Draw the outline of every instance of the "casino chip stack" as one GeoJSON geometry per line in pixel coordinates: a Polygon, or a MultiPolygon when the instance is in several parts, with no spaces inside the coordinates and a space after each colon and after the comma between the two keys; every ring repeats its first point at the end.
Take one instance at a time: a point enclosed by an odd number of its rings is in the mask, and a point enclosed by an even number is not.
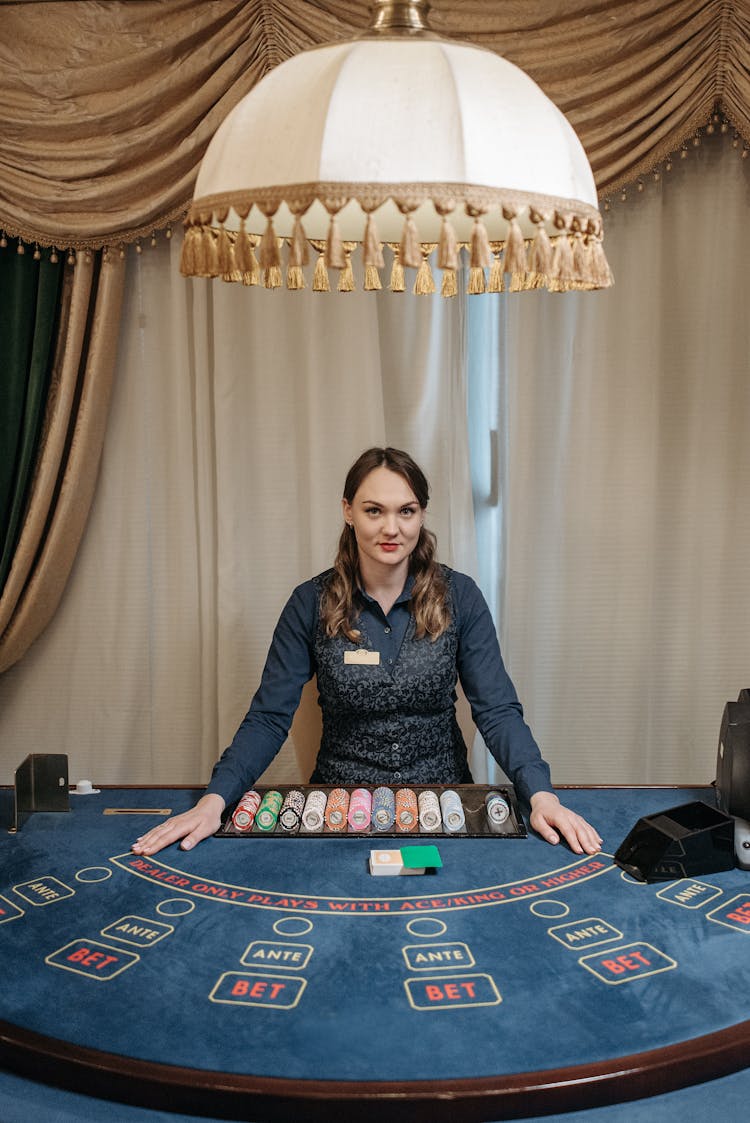
{"type": "Polygon", "coordinates": [[[269,832],[273,830],[277,822],[282,803],[282,797],[281,793],[275,790],[271,790],[265,793],[265,794],[257,812],[255,822],[258,829],[264,831],[269,832]]]}
{"type": "Polygon", "coordinates": [[[372,810],[372,797],[369,791],[363,788],[357,788],[351,794],[348,813],[348,821],[350,828],[354,831],[364,831],[370,826],[372,810]]]}
{"type": "Polygon", "coordinates": [[[457,792],[453,790],[446,790],[440,794],[440,804],[443,821],[446,831],[453,833],[459,833],[465,825],[465,816],[460,798],[457,792]]]}
{"type": "Polygon", "coordinates": [[[419,818],[420,827],[425,831],[430,832],[439,830],[441,825],[441,814],[439,801],[437,795],[432,791],[424,791],[419,794],[418,800],[419,818]]]}
{"type": "Polygon", "coordinates": [[[395,805],[395,797],[393,791],[389,788],[382,786],[374,790],[372,804],[372,822],[377,831],[390,831],[395,823],[396,810],[395,805]]]}
{"type": "Polygon", "coordinates": [[[305,797],[303,792],[299,790],[292,790],[287,793],[284,799],[279,815],[279,823],[284,830],[290,832],[298,829],[301,821],[301,818],[305,803],[305,797]]]}
{"type": "Polygon", "coordinates": [[[247,792],[242,796],[235,809],[232,816],[232,823],[235,829],[241,833],[246,833],[252,830],[257,811],[261,803],[261,797],[256,791],[252,790],[247,792]]]}
{"type": "Polygon", "coordinates": [[[340,833],[346,829],[347,821],[347,814],[349,803],[349,794],[344,788],[336,788],[329,794],[325,812],[325,823],[329,830],[340,833]]]}
{"type": "Polygon", "coordinates": [[[486,811],[490,829],[494,833],[502,833],[503,825],[508,819],[510,815],[510,808],[508,803],[504,797],[497,791],[491,791],[486,794],[485,801],[486,811]]]}
{"type": "Polygon", "coordinates": [[[325,820],[325,813],[327,798],[325,792],[318,790],[314,790],[308,793],[302,816],[302,823],[305,830],[309,832],[320,832],[323,828],[325,820]]]}
{"type": "Polygon", "coordinates": [[[418,824],[418,800],[415,792],[410,789],[399,789],[395,794],[396,814],[396,826],[398,831],[407,832],[416,831],[418,824]]]}

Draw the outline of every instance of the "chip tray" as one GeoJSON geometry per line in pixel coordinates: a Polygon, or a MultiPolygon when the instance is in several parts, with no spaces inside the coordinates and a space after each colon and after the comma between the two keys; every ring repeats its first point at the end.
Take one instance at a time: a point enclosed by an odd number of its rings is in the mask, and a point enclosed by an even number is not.
{"type": "Polygon", "coordinates": [[[324,792],[327,801],[331,793],[340,789],[346,792],[350,800],[353,792],[363,789],[372,795],[378,788],[385,787],[395,794],[405,789],[412,791],[418,796],[424,792],[434,792],[438,798],[446,791],[458,793],[465,819],[463,827],[456,831],[447,830],[444,820],[438,830],[424,830],[417,821],[415,829],[398,829],[395,824],[390,829],[378,829],[372,821],[363,829],[354,829],[347,821],[343,829],[335,830],[324,824],[319,830],[309,830],[302,824],[290,830],[283,827],[278,819],[271,830],[260,829],[256,821],[249,830],[239,830],[233,825],[232,817],[240,800],[228,805],[222,817],[222,824],[214,837],[240,839],[277,838],[319,838],[323,837],[385,839],[394,838],[406,841],[416,838],[522,838],[527,836],[526,824],[520,812],[513,787],[505,785],[457,785],[447,786],[425,785],[301,785],[282,784],[274,786],[256,786],[252,789],[262,800],[268,792],[279,792],[283,804],[288,793],[297,791],[302,793],[306,800],[310,792],[317,791],[324,792]],[[486,811],[486,797],[490,792],[499,794],[508,805],[509,815],[502,824],[491,824],[486,811]]]}

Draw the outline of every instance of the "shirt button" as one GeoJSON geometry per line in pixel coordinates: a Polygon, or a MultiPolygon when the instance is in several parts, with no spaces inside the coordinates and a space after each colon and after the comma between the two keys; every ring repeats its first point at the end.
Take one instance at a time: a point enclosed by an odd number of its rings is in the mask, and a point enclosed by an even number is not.
{"type": "Polygon", "coordinates": [[[393,777],[395,781],[400,781],[401,779],[401,774],[400,772],[396,772],[393,777]]]}
{"type": "Polygon", "coordinates": [[[397,743],[392,743],[391,747],[393,751],[394,750],[398,750],[399,746],[399,744],[397,743]]]}
{"type": "Polygon", "coordinates": [[[387,664],[391,664],[393,663],[393,659],[392,658],[388,658],[387,662],[389,663],[387,664]]]}
{"type": "Polygon", "coordinates": [[[387,625],[384,629],[385,634],[390,634],[392,629],[388,626],[387,625]]]}

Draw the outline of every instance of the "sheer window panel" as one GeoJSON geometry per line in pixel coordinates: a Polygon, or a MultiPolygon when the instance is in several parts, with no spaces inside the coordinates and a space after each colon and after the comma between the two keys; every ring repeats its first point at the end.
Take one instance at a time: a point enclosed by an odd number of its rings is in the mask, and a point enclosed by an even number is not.
{"type": "Polygon", "coordinates": [[[469,304],[470,436],[482,582],[497,613],[506,659],[555,782],[702,784],[712,780],[722,709],[750,677],[750,634],[743,606],[750,558],[750,441],[750,339],[746,309],[750,248],[748,229],[748,162],[718,136],[675,164],[672,172],[613,206],[606,218],[607,247],[617,284],[606,294],[503,294],[492,311],[485,305],[469,304]]]}

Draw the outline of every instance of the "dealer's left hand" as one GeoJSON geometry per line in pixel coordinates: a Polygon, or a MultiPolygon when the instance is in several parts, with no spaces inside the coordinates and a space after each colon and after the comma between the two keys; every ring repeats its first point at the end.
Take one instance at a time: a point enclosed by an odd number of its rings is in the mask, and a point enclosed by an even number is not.
{"type": "Polygon", "coordinates": [[[593,854],[599,851],[602,845],[602,840],[597,831],[581,816],[562,805],[554,793],[542,791],[534,794],[531,798],[531,810],[530,825],[540,836],[553,845],[559,843],[561,834],[573,851],[578,854],[585,853],[593,854]]]}

